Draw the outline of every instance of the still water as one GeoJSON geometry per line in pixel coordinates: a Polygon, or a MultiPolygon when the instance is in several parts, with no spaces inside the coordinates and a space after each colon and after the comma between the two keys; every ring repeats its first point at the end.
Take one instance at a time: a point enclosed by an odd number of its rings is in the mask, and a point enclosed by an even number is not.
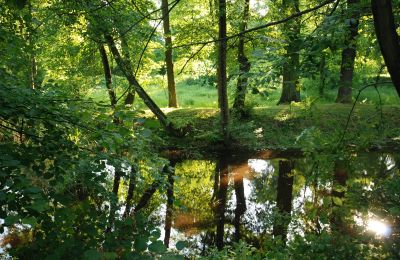
{"type": "Polygon", "coordinates": [[[254,155],[241,157],[224,155],[212,160],[180,160],[170,162],[174,169],[169,178],[168,191],[161,195],[161,201],[167,202],[159,205],[151,216],[158,221],[165,242],[172,248],[180,240],[190,241],[191,249],[200,253],[210,246],[222,247],[241,240],[257,247],[266,239],[271,237],[278,238],[286,243],[298,236],[303,236],[308,233],[319,234],[323,232],[336,232],[352,236],[367,236],[380,240],[399,239],[399,219],[393,215],[400,205],[391,205],[393,198],[386,198],[386,193],[396,198],[398,189],[390,191],[390,179],[399,175],[400,156],[391,154],[366,153],[362,154],[352,154],[344,158],[319,155],[311,159],[278,155],[265,151],[254,155]]]}

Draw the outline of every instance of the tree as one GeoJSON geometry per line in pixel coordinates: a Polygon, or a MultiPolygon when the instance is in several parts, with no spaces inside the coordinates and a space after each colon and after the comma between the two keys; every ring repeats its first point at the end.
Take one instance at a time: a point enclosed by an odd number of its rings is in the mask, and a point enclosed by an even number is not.
{"type": "Polygon", "coordinates": [[[381,49],[382,55],[384,59],[389,72],[396,89],[400,98],[400,46],[399,37],[396,31],[396,26],[395,24],[391,0],[371,0],[371,3],[374,20],[375,29],[378,41],[381,49]]]}
{"type": "MultiPolygon", "coordinates": [[[[233,107],[239,114],[243,113],[247,88],[248,77],[247,73],[249,72],[250,68],[250,62],[246,56],[245,49],[245,38],[243,34],[239,35],[238,52],[239,74],[237,82],[237,87],[233,107]]],[[[243,12],[242,16],[242,20],[240,24],[240,33],[243,33],[247,28],[247,24],[249,17],[249,0],[244,0],[243,12]]]]}
{"type": "Polygon", "coordinates": [[[219,28],[218,55],[218,98],[219,106],[221,117],[221,128],[224,141],[225,145],[227,145],[229,141],[229,130],[228,132],[229,116],[228,100],[227,89],[227,65],[226,61],[227,49],[227,41],[226,36],[227,36],[226,13],[226,0],[219,0],[218,11],[219,28]]]}
{"type": "Polygon", "coordinates": [[[178,107],[174,75],[174,68],[172,50],[172,43],[170,26],[169,11],[168,4],[168,0],[162,0],[162,4],[163,26],[164,30],[165,48],[166,48],[165,53],[165,59],[167,75],[168,87],[168,107],[178,107]]]}
{"type": "MultiPolygon", "coordinates": [[[[301,27],[299,19],[293,19],[286,22],[283,27],[283,32],[285,39],[287,42],[285,48],[285,59],[283,67],[283,74],[282,91],[280,99],[278,104],[286,104],[292,102],[299,102],[300,100],[299,68],[300,59],[299,50],[299,40],[300,31],[301,27]]],[[[283,0],[282,4],[286,14],[292,15],[299,12],[299,0],[283,0]]]]}
{"type": "Polygon", "coordinates": [[[354,66],[356,55],[356,47],[357,43],[356,38],[358,34],[358,29],[360,12],[358,9],[359,0],[347,0],[347,11],[349,16],[346,21],[347,32],[344,39],[344,48],[342,52],[342,56],[340,74],[340,78],[338,94],[336,100],[337,103],[352,103],[352,84],[354,72],[354,66]]]}

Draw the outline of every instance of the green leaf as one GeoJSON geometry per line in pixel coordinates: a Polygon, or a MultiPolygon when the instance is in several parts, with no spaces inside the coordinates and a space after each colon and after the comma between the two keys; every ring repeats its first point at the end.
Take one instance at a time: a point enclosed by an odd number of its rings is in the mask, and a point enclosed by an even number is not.
{"type": "Polygon", "coordinates": [[[333,203],[338,206],[342,206],[343,204],[342,199],[341,199],[337,197],[332,197],[333,203]]]}
{"type": "Polygon", "coordinates": [[[105,252],[104,254],[103,252],[103,257],[104,259],[108,259],[113,260],[118,258],[118,257],[117,253],[113,252],[105,252]]]}
{"type": "Polygon", "coordinates": [[[17,215],[15,216],[7,216],[9,217],[5,218],[4,223],[7,227],[8,226],[12,225],[18,222],[19,218],[19,216],[17,215]]]}
{"type": "Polygon", "coordinates": [[[36,218],[34,217],[27,217],[29,218],[24,218],[21,220],[22,224],[30,225],[33,229],[36,226],[37,222],[36,218]]]}
{"type": "Polygon", "coordinates": [[[178,241],[176,244],[176,248],[177,250],[181,250],[188,246],[188,243],[185,241],[178,241]]]}
{"type": "Polygon", "coordinates": [[[134,247],[137,252],[142,252],[146,250],[147,248],[147,239],[142,238],[138,238],[135,241],[135,243],[134,247]]]}
{"type": "Polygon", "coordinates": [[[157,241],[153,242],[153,243],[149,245],[148,250],[149,248],[149,251],[156,253],[161,254],[167,251],[167,249],[165,245],[164,245],[162,241],[157,241]]]}
{"type": "Polygon", "coordinates": [[[31,204],[30,208],[40,213],[41,212],[42,212],[49,208],[49,206],[47,202],[48,201],[42,200],[37,200],[35,201],[34,201],[32,205],[31,204]]]}
{"type": "Polygon", "coordinates": [[[162,260],[182,260],[186,259],[182,256],[178,255],[166,255],[168,256],[163,256],[159,258],[162,260]]]}
{"type": "Polygon", "coordinates": [[[101,254],[96,250],[93,249],[85,251],[84,256],[83,254],[83,259],[88,260],[97,260],[101,259],[101,254]]]}

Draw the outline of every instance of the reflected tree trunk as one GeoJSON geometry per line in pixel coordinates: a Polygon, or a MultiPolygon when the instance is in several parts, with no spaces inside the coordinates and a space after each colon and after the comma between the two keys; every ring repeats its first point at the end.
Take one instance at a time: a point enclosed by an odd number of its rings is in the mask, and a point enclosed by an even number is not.
{"type": "Polygon", "coordinates": [[[243,172],[236,172],[234,176],[234,184],[236,199],[236,205],[234,221],[234,222],[235,231],[234,238],[237,243],[241,238],[240,225],[240,221],[243,214],[245,213],[246,209],[246,201],[244,192],[243,177],[243,172]]]}
{"type": "Polygon", "coordinates": [[[175,168],[176,162],[172,161],[171,162],[170,166],[174,168],[173,169],[168,171],[168,178],[167,199],[166,213],[165,224],[165,230],[164,245],[168,248],[169,246],[171,230],[172,225],[173,213],[174,192],[174,184],[175,168]]]}
{"type": "Polygon", "coordinates": [[[216,199],[217,199],[217,203],[215,212],[216,222],[216,235],[215,244],[220,251],[224,246],[224,232],[225,216],[225,212],[227,196],[227,191],[229,179],[228,178],[228,163],[226,158],[221,158],[217,164],[216,174],[220,175],[219,176],[219,186],[216,199]]]}
{"type": "Polygon", "coordinates": [[[117,211],[118,205],[118,195],[120,184],[121,177],[123,173],[119,170],[116,170],[115,173],[112,192],[114,196],[113,197],[110,202],[110,206],[109,223],[108,227],[106,229],[106,233],[108,233],[111,231],[115,218],[115,212],[117,211]]]}
{"type": "Polygon", "coordinates": [[[279,163],[279,170],[277,190],[277,200],[276,198],[278,215],[274,221],[273,229],[273,233],[274,237],[280,237],[283,242],[286,242],[287,238],[288,227],[291,221],[292,201],[293,181],[294,177],[290,174],[294,168],[294,161],[288,161],[280,160],[279,163]]]}
{"type": "Polygon", "coordinates": [[[346,20],[347,28],[348,32],[345,36],[344,43],[344,48],[342,52],[341,68],[340,73],[340,78],[338,94],[336,99],[336,103],[352,103],[352,84],[354,72],[354,67],[356,55],[356,47],[357,43],[356,38],[358,34],[358,29],[360,13],[357,7],[360,1],[358,0],[347,0],[348,7],[347,5],[349,16],[346,20]]]}
{"type": "Polygon", "coordinates": [[[128,189],[127,193],[125,210],[123,216],[125,218],[128,216],[130,211],[131,211],[133,195],[136,184],[136,176],[137,172],[134,166],[131,166],[132,168],[130,173],[128,189]]]}
{"type": "Polygon", "coordinates": [[[331,224],[331,230],[339,232],[344,234],[349,233],[348,228],[344,220],[343,212],[341,212],[341,209],[345,195],[346,184],[348,177],[348,172],[349,166],[347,161],[343,160],[336,160],[334,167],[334,172],[333,187],[331,192],[332,200],[332,215],[330,220],[331,224]]]}

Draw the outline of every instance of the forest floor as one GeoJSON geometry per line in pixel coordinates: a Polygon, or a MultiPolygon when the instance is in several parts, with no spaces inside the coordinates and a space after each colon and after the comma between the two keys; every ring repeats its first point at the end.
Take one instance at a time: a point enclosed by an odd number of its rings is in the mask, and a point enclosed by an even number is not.
{"type": "MultiPolygon", "coordinates": [[[[386,105],[381,108],[376,106],[359,104],[355,106],[354,110],[349,117],[353,105],[331,104],[308,105],[300,103],[289,105],[252,108],[247,117],[240,120],[232,118],[230,127],[231,139],[231,149],[253,151],[268,149],[283,151],[288,150],[300,151],[316,149],[326,151],[340,147],[348,147],[359,150],[379,150],[396,151],[400,150],[400,105],[386,105]]],[[[155,144],[161,150],[178,150],[188,154],[205,154],[223,149],[220,133],[218,109],[198,109],[166,109],[165,111],[172,122],[177,126],[182,127],[186,126],[189,131],[185,137],[170,137],[161,129],[154,119],[150,119],[150,124],[158,135],[162,137],[160,141],[155,144]]]]}

